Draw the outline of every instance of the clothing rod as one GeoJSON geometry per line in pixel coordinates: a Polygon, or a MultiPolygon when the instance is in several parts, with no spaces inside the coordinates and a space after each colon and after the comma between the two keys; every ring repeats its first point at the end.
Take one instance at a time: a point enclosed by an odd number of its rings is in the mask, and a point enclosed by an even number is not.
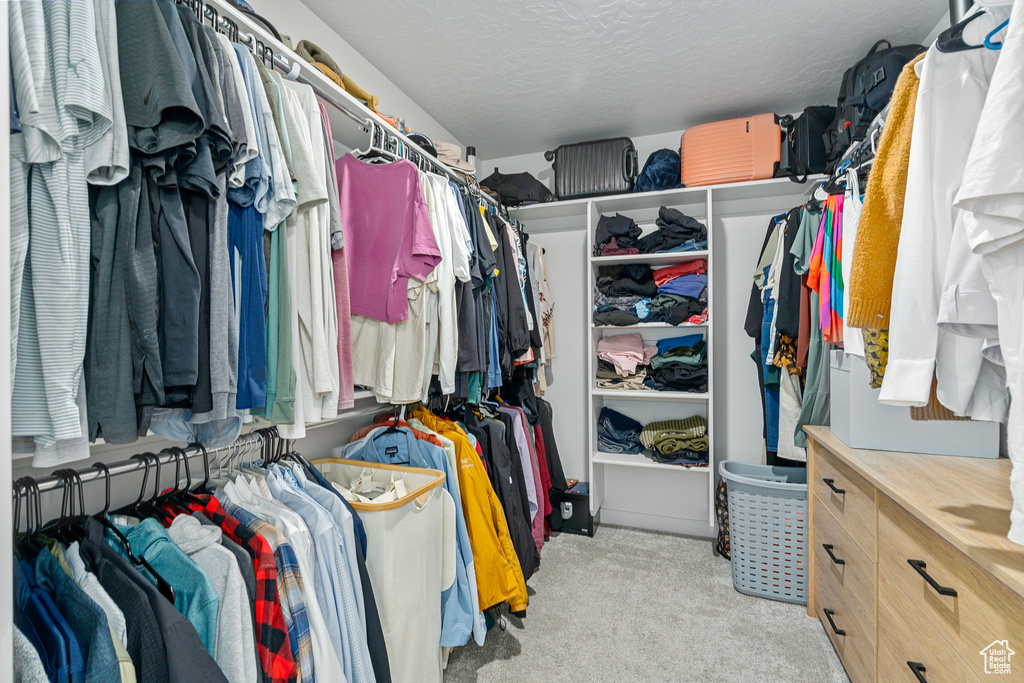
{"type": "MultiPolygon", "coordinates": [[[[255,52],[258,42],[271,52],[271,63],[288,78],[310,86],[318,97],[360,126],[364,132],[370,132],[372,123],[379,125],[385,133],[399,140],[426,160],[429,164],[460,185],[476,192],[489,203],[499,208],[504,208],[498,201],[481,190],[477,184],[466,179],[411,140],[402,132],[394,128],[381,117],[357,102],[353,104],[320,86],[301,72],[305,68],[314,68],[303,60],[284,54],[282,46],[278,46],[275,38],[253,24],[244,14],[218,0],[216,4],[224,8],[220,11],[221,19],[226,12],[235,16],[235,25],[246,25],[248,31],[244,32],[239,28],[238,35],[239,41],[248,44],[255,52]],[[353,111],[351,107],[359,107],[362,111],[353,111]],[[257,38],[257,32],[266,34],[257,38]],[[378,121],[372,120],[375,115],[378,121]]],[[[215,3],[208,2],[207,7],[215,3]]]]}
{"type": "Polygon", "coordinates": [[[950,24],[953,25],[957,23],[965,17],[972,4],[972,0],[949,0],[950,24]]]}
{"type": "MultiPolygon", "coordinates": [[[[128,459],[107,465],[111,476],[119,475],[144,470],[147,466],[144,461],[128,459]]],[[[206,449],[208,460],[213,467],[213,455],[220,451],[254,445],[258,440],[255,432],[250,432],[229,445],[216,449],[206,449]]],[[[40,478],[33,478],[41,493],[63,487],[63,478],[53,475],[40,478]]],[[[77,472],[83,483],[98,479],[105,479],[106,475],[98,468],[91,467],[77,472]]],[[[161,468],[169,464],[173,465],[176,457],[169,452],[154,452],[160,459],[161,468]]],[[[203,452],[200,447],[192,445],[182,448],[188,458],[201,457],[203,452]]],[[[205,475],[202,469],[197,472],[194,468],[190,467],[193,482],[201,482],[205,475]]],[[[152,462],[149,467],[154,467],[152,462]]]]}

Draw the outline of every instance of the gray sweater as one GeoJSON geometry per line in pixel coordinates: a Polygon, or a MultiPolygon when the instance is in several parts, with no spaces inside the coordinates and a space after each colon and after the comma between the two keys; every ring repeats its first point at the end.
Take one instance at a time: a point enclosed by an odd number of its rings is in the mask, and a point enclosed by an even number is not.
{"type": "Polygon", "coordinates": [[[257,679],[256,659],[252,635],[253,627],[246,590],[234,556],[219,543],[222,532],[219,527],[205,526],[192,516],[180,515],[173,520],[168,532],[173,541],[204,571],[220,597],[217,622],[217,637],[215,649],[215,659],[230,683],[248,683],[257,679]]]}

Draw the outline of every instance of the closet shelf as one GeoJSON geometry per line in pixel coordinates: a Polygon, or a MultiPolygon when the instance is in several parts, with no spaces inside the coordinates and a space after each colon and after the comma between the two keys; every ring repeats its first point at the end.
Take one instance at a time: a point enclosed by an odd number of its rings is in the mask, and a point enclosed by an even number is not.
{"type": "MultiPolygon", "coordinates": [[[[644,209],[656,209],[662,205],[677,206],[704,203],[707,190],[710,190],[712,204],[750,200],[784,198],[801,192],[812,184],[826,178],[821,175],[809,176],[805,184],[797,184],[787,178],[783,178],[642,193],[636,193],[541,203],[509,209],[518,219],[531,221],[579,217],[580,221],[571,225],[556,222],[547,228],[531,226],[531,232],[578,230],[586,230],[586,220],[591,202],[599,213],[625,212],[644,209]]],[[[715,211],[720,215],[730,215],[730,211],[715,211]]]]}
{"type": "Polygon", "coordinates": [[[622,390],[593,388],[592,395],[606,398],[651,401],[707,402],[709,398],[709,393],[695,393],[646,390],[622,390]]]}
{"type": "Polygon", "coordinates": [[[670,252],[647,254],[604,256],[596,256],[591,258],[591,262],[595,265],[607,265],[636,263],[654,265],[669,265],[680,264],[702,259],[706,261],[709,257],[709,251],[679,252],[670,252]]]}
{"type": "Polygon", "coordinates": [[[712,470],[708,466],[696,467],[685,467],[675,464],[658,463],[641,454],[623,454],[609,453],[597,451],[593,454],[592,461],[596,464],[630,467],[697,473],[708,473],[712,470]]]}
{"type": "Polygon", "coordinates": [[[591,323],[591,328],[595,330],[607,331],[628,330],[663,329],[676,329],[680,330],[693,329],[699,329],[708,327],[710,323],[701,323],[697,324],[691,323],[684,323],[677,325],[673,325],[663,322],[655,322],[651,323],[640,323],[632,325],[622,326],[598,325],[591,323]]]}

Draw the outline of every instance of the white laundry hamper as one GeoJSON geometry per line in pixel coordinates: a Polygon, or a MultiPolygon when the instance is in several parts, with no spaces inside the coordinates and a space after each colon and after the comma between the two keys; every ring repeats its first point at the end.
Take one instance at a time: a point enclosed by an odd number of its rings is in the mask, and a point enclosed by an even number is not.
{"type": "Polygon", "coordinates": [[[440,641],[441,629],[441,594],[455,579],[455,506],[444,487],[445,473],[434,470],[342,459],[328,458],[312,462],[328,481],[349,489],[353,480],[365,473],[371,473],[374,482],[386,485],[396,476],[401,476],[408,492],[403,496],[383,503],[349,500],[363,524],[367,539],[366,567],[372,586],[386,645],[393,683],[442,682],[440,641]]]}
{"type": "Polygon", "coordinates": [[[749,595],[800,604],[807,604],[808,503],[806,468],[764,466],[725,460],[719,466],[721,477],[727,483],[733,583],[737,591],[749,595]]]}

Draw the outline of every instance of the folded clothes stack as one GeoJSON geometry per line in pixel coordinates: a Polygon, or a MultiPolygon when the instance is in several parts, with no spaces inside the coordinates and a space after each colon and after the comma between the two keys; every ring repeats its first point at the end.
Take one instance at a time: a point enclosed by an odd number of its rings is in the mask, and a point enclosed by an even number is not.
{"type": "Polygon", "coordinates": [[[657,230],[639,239],[636,245],[643,254],[669,252],[702,251],[707,249],[707,230],[705,226],[695,219],[677,210],[662,206],[659,211],[659,217],[656,222],[657,230]]]}
{"type": "Polygon", "coordinates": [[[643,340],[640,334],[628,334],[605,337],[598,341],[597,352],[598,359],[612,364],[617,374],[621,377],[627,377],[635,373],[639,366],[649,364],[653,356],[659,352],[658,347],[644,345],[643,340]]]}
{"type": "Polygon", "coordinates": [[[706,261],[700,260],[689,263],[655,270],[644,264],[631,264],[599,267],[593,316],[594,324],[604,326],[627,326],[645,322],[664,322],[675,326],[683,323],[698,324],[707,322],[706,261]],[[658,282],[660,276],[666,290],[662,292],[658,282]]]}
{"type": "Polygon", "coordinates": [[[706,419],[701,416],[695,416],[680,420],[673,420],[650,423],[643,427],[640,434],[641,444],[651,451],[645,455],[656,462],[676,464],[687,467],[702,466],[708,463],[709,444],[706,419]]]}
{"type": "Polygon", "coordinates": [[[619,214],[613,216],[600,216],[595,233],[594,256],[606,256],[636,254],[641,253],[636,244],[642,231],[633,219],[619,214]]]}
{"type": "Polygon", "coordinates": [[[598,419],[597,427],[598,437],[598,450],[607,453],[634,454],[642,453],[645,447],[641,440],[641,433],[644,428],[641,423],[625,415],[607,407],[602,407],[598,419]]]}
{"type": "Polygon", "coordinates": [[[596,386],[600,389],[629,390],[646,390],[647,367],[638,367],[636,372],[626,377],[621,377],[615,370],[613,364],[599,359],[596,374],[596,386]]]}
{"type": "Polygon", "coordinates": [[[598,271],[593,320],[596,325],[613,326],[625,326],[637,324],[648,316],[649,312],[645,303],[657,295],[657,287],[650,267],[642,263],[601,267],[598,271]]]}
{"type": "Polygon", "coordinates": [[[661,207],[656,223],[657,229],[641,238],[642,230],[632,218],[618,214],[611,216],[601,216],[595,231],[594,256],[604,256],[674,252],[702,251],[707,249],[707,229],[703,224],[675,209],[661,207]]]}
{"type": "Polygon", "coordinates": [[[657,343],[658,353],[650,359],[648,372],[644,383],[647,389],[696,393],[705,393],[708,388],[707,347],[702,335],[697,334],[660,340],[657,343]]]}

